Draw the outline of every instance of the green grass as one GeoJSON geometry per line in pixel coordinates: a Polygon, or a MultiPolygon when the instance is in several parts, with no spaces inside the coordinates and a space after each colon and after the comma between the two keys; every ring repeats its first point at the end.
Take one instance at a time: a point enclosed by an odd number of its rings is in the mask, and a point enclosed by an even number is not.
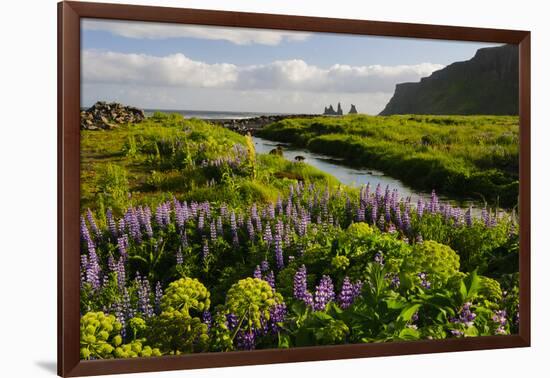
{"type": "Polygon", "coordinates": [[[131,205],[154,205],[175,195],[180,200],[223,202],[236,207],[256,201],[261,202],[274,201],[287,190],[290,182],[302,180],[323,186],[336,186],[340,183],[333,177],[304,163],[290,162],[279,156],[269,155],[257,155],[254,168],[247,163],[231,170],[225,163],[218,167],[203,166],[202,162],[223,158],[234,158],[236,144],[246,151],[246,137],[197,119],[188,120],[178,115],[157,114],[140,124],[123,126],[107,131],[81,131],[81,208],[112,209],[115,214],[119,214],[131,205]]]}
{"type": "Polygon", "coordinates": [[[288,119],[274,123],[259,131],[259,136],[308,148],[312,151],[345,158],[351,164],[382,170],[416,188],[426,190],[434,189],[441,193],[479,199],[506,207],[512,207],[517,203],[519,172],[519,134],[518,117],[512,116],[381,116],[349,115],[344,117],[323,117],[303,119],[288,119]]]}

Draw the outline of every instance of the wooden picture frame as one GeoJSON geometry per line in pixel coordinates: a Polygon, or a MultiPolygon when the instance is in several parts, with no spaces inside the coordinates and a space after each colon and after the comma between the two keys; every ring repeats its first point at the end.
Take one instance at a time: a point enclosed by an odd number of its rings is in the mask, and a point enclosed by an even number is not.
{"type": "Polygon", "coordinates": [[[58,6],[58,375],[63,376],[75,376],[158,371],[291,362],[340,359],[519,347],[528,347],[530,343],[530,90],[530,32],[524,31],[386,22],[293,16],[144,6],[75,2],[60,2],[58,6]],[[421,341],[306,347],[287,349],[259,350],[247,352],[208,353],[167,357],[81,361],[79,355],[79,270],[80,162],[79,158],[80,128],[80,18],[109,19],[288,30],[384,36],[506,43],[519,45],[520,151],[520,318],[519,334],[507,336],[489,336],[432,341],[426,340],[421,341]]]}

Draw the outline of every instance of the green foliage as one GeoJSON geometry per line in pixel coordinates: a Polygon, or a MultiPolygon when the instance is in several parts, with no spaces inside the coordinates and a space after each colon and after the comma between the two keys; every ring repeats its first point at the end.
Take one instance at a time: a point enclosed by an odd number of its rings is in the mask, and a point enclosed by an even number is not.
{"type": "MultiPolygon", "coordinates": [[[[470,227],[437,214],[409,212],[411,228],[389,233],[356,219],[358,189],[341,185],[332,177],[304,163],[289,162],[280,156],[256,153],[251,139],[199,120],[188,120],[178,115],[157,114],[141,124],[122,126],[108,132],[82,131],[82,206],[91,208],[103,235],[93,235],[103,279],[99,290],[83,281],[80,296],[82,317],[81,358],[122,358],[243,349],[241,336],[257,330],[255,348],[265,348],[443,338],[518,332],[515,318],[519,303],[518,276],[518,236],[511,217],[499,220],[491,227],[476,219],[470,227]],[[294,299],[294,274],[303,263],[307,268],[307,283],[311,294],[323,274],[331,276],[337,296],[346,277],[353,283],[362,282],[362,291],[348,308],[340,308],[338,297],[319,312],[294,299]],[[122,256],[118,238],[111,233],[104,211],[111,206],[117,221],[130,204],[140,213],[140,205],[153,210],[151,237],[141,224],[141,241],[128,237],[125,286],[121,287],[110,267],[122,256]],[[186,203],[209,201],[209,213],[200,229],[197,214],[190,217],[183,227],[176,223],[172,207],[169,225],[160,225],[153,214],[160,202],[175,200],[186,203]],[[143,314],[139,308],[143,289],[135,279],[137,273],[154,288],[159,281],[165,293],[154,314],[143,314]],[[264,237],[267,224],[274,237],[277,222],[284,222],[283,236],[290,234],[282,243],[285,267],[279,270],[275,261],[274,243],[268,244],[264,237]],[[137,311],[134,318],[126,319],[124,345],[121,326],[112,316],[93,311],[115,308],[122,303],[137,311]],[[265,280],[248,278],[263,261],[274,271],[276,292],[265,280]],[[454,322],[467,301],[476,315],[474,324],[467,326],[454,322]],[[284,320],[270,325],[271,311],[284,300],[288,310],[284,320]],[[250,237],[247,225],[254,204],[262,219],[263,232],[254,221],[254,237],[250,237]],[[279,197],[283,200],[283,211],[276,210],[275,219],[267,215],[267,202],[275,203],[279,197]],[[507,310],[507,325],[499,329],[493,319],[496,310],[507,310]],[[236,212],[238,244],[233,242],[229,213],[236,212]],[[221,216],[222,224],[215,238],[210,237],[210,226],[221,216]],[[431,287],[423,285],[417,274],[427,272],[431,287]],[[304,209],[308,218],[307,226],[298,232],[304,209]],[[285,205],[293,184],[294,207],[285,205]],[[204,241],[208,241],[209,253],[203,257],[204,241]],[[421,234],[425,241],[417,244],[414,237],[421,234]],[[384,264],[373,261],[376,255],[383,257],[384,264]],[[87,327],[103,316],[94,328],[87,327]],[[326,209],[318,205],[326,199],[326,209]]],[[[285,120],[272,132],[289,129],[299,145],[334,146],[324,151],[338,155],[331,148],[357,156],[356,163],[368,158],[377,164],[407,164],[420,181],[440,180],[461,187],[466,176],[490,190],[492,184],[509,185],[506,164],[513,162],[515,132],[497,133],[497,129],[513,129],[512,120],[488,117],[395,117],[381,119],[360,116],[335,119],[285,120]],[[477,161],[482,149],[492,149],[496,157],[484,162],[477,161]],[[408,152],[397,159],[397,144],[408,152]],[[392,131],[393,122],[399,125],[400,133],[392,131]],[[501,139],[502,149],[492,141],[501,139]],[[475,141],[475,148],[463,147],[475,141]]],[[[148,296],[151,306],[155,298],[153,289],[148,296]]]]}
{"type": "Polygon", "coordinates": [[[153,348],[148,345],[143,345],[143,342],[139,340],[135,340],[130,343],[121,345],[116,347],[113,353],[115,358],[126,358],[149,357],[157,357],[163,355],[158,348],[153,348]]]}
{"type": "Polygon", "coordinates": [[[430,280],[439,285],[443,285],[452,277],[458,273],[460,265],[459,256],[448,246],[429,240],[415,245],[411,254],[406,258],[403,267],[405,271],[413,274],[422,272],[427,273],[430,280]]]}
{"type": "Polygon", "coordinates": [[[150,318],[148,326],[148,341],[154,346],[159,348],[163,353],[172,354],[177,354],[199,352],[206,350],[208,343],[208,326],[201,322],[200,318],[191,316],[185,311],[169,310],[161,313],[160,315],[150,318]]]}
{"type": "Polygon", "coordinates": [[[88,312],[80,318],[80,355],[82,359],[99,358],[108,358],[112,355],[114,348],[122,343],[122,339],[119,334],[122,325],[117,321],[113,315],[106,315],[101,312],[88,312]]]}
{"type": "Polygon", "coordinates": [[[206,287],[196,279],[186,277],[170,283],[162,299],[161,308],[164,311],[181,311],[181,313],[189,315],[192,309],[198,312],[202,312],[208,310],[210,303],[210,294],[206,287]]]}
{"type": "Polygon", "coordinates": [[[499,282],[493,279],[487,277],[481,276],[480,279],[480,288],[479,293],[481,297],[491,302],[498,303],[502,302],[502,290],[499,282]]]}
{"type": "Polygon", "coordinates": [[[105,207],[109,207],[119,211],[128,205],[129,194],[128,193],[129,189],[127,173],[124,168],[114,164],[108,164],[98,172],[96,183],[97,190],[97,194],[105,207]]]}

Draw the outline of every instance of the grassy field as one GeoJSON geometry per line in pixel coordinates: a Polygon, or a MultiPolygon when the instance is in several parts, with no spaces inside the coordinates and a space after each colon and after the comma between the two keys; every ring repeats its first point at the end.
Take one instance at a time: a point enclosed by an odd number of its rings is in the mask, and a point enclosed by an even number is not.
{"type": "Polygon", "coordinates": [[[152,206],[176,196],[181,200],[224,202],[231,206],[237,206],[242,203],[274,201],[287,190],[289,184],[299,180],[306,180],[324,187],[338,185],[337,179],[306,164],[295,164],[275,155],[259,155],[253,166],[241,163],[247,159],[246,138],[238,134],[196,119],[186,120],[176,114],[168,115],[158,114],[140,124],[123,126],[110,131],[81,131],[81,207],[95,209],[111,208],[115,214],[119,214],[129,206],[139,204],[152,206]]]}
{"type": "Polygon", "coordinates": [[[518,117],[512,116],[381,116],[350,115],[338,118],[324,117],[304,119],[288,119],[274,123],[259,131],[259,136],[308,148],[312,151],[345,158],[349,163],[381,170],[418,189],[432,190],[451,195],[473,198],[510,208],[517,204],[519,171],[518,163],[519,131],[518,117]]]}
{"type": "Polygon", "coordinates": [[[105,359],[352,343],[364,343],[513,334],[518,332],[518,232],[514,217],[484,209],[481,217],[438,201],[436,194],[416,205],[389,188],[373,187],[350,188],[303,162],[291,162],[278,155],[256,154],[252,139],[199,120],[187,120],[178,115],[157,114],[142,123],[103,131],[82,131],[81,207],[80,355],[82,359],[105,359]]]}

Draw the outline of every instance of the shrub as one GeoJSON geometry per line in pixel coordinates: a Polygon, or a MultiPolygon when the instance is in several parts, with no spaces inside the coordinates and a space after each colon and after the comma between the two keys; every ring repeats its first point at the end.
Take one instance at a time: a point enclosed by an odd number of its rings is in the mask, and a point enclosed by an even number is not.
{"type": "Polygon", "coordinates": [[[448,246],[432,241],[426,241],[415,245],[411,254],[406,257],[404,264],[404,270],[412,274],[421,273],[427,273],[430,279],[435,278],[441,285],[445,284],[448,280],[459,272],[460,262],[459,256],[448,246]]]}
{"type": "Polygon", "coordinates": [[[210,303],[210,294],[206,287],[196,279],[192,279],[186,277],[170,283],[162,299],[161,308],[164,311],[180,311],[185,314],[189,315],[191,310],[194,310],[201,313],[209,309],[210,303]]]}

